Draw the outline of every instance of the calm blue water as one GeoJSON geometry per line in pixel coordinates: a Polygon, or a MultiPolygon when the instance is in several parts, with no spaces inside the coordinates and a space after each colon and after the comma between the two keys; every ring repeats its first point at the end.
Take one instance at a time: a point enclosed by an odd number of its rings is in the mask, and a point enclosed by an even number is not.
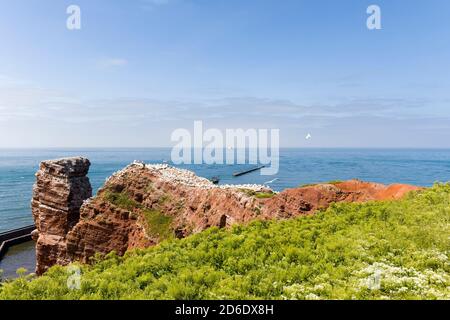
{"type": "MultiPolygon", "coordinates": [[[[257,172],[235,178],[231,174],[242,169],[246,166],[220,165],[200,165],[182,166],[204,177],[220,176],[222,183],[263,183],[278,178],[271,186],[274,190],[279,190],[300,185],[300,184],[357,178],[364,180],[385,183],[397,182],[428,186],[437,181],[450,181],[450,150],[409,150],[405,149],[393,150],[371,149],[282,149],[280,153],[280,170],[276,176],[262,176],[257,172]]],[[[32,223],[30,208],[31,192],[39,162],[43,160],[79,155],[89,158],[92,163],[89,175],[93,187],[96,191],[112,173],[122,168],[134,160],[140,160],[150,163],[159,163],[170,158],[170,149],[60,149],[38,150],[0,150],[0,232],[30,224],[32,223]]]]}

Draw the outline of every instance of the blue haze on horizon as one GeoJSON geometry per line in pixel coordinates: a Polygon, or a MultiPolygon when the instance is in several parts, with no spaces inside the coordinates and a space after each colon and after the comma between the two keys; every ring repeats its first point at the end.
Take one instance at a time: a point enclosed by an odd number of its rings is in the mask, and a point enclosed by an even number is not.
{"type": "Polygon", "coordinates": [[[409,147],[450,148],[450,2],[441,0],[420,1],[354,0],[126,0],[16,0],[0,3],[0,148],[93,147],[148,147],[171,146],[170,135],[175,128],[192,129],[194,120],[203,120],[205,128],[280,128],[282,147],[409,147]],[[382,31],[366,29],[367,7],[372,4],[380,5],[382,15],[382,31]],[[66,8],[72,4],[80,5],[82,30],[70,31],[66,28],[66,8]],[[304,139],[309,132],[312,139],[304,139]]]}

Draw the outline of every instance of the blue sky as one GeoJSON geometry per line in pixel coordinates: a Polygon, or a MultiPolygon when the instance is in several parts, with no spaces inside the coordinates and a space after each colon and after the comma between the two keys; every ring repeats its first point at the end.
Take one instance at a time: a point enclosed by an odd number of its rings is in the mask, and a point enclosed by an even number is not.
{"type": "Polygon", "coordinates": [[[203,120],[205,128],[280,128],[281,146],[290,147],[450,147],[450,2],[443,0],[420,1],[388,0],[156,0],[16,0],[1,2],[0,11],[0,147],[137,147],[170,146],[170,133],[177,128],[192,129],[194,120],[203,120]],[[72,4],[80,5],[82,30],[71,31],[66,28],[66,8],[72,4]],[[367,30],[367,6],[379,4],[382,15],[382,30],[367,30]],[[304,139],[309,132],[312,139],[304,139]]]}

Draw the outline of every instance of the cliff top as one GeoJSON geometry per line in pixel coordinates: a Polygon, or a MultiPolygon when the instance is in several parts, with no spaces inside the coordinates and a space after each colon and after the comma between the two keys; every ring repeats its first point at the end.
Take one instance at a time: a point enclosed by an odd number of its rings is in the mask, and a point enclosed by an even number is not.
{"type": "Polygon", "coordinates": [[[40,169],[41,171],[54,176],[69,177],[82,177],[88,174],[89,168],[91,164],[89,160],[85,158],[81,157],[70,157],[66,158],[61,158],[59,159],[42,161],[40,165],[40,169]]]}

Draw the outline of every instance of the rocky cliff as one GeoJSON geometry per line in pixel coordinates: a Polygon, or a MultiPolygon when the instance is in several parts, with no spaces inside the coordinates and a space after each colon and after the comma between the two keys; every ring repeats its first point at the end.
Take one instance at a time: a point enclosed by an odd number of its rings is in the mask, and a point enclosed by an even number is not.
{"type": "Polygon", "coordinates": [[[172,237],[181,238],[213,226],[226,227],[238,223],[245,223],[254,219],[288,218],[304,214],[313,214],[316,210],[327,208],[332,202],[349,201],[363,201],[401,198],[406,192],[419,188],[406,185],[394,185],[390,186],[353,180],[339,183],[321,184],[286,190],[278,194],[266,187],[254,185],[229,186],[218,186],[203,178],[198,177],[192,172],[178,169],[165,165],[147,165],[140,163],[134,163],[110,177],[95,196],[80,204],[90,196],[91,190],[86,175],[90,163],[85,159],[78,158],[44,162],[39,170],[33,200],[33,212],[39,233],[37,244],[37,273],[40,274],[53,264],[65,264],[71,261],[88,262],[96,253],[105,254],[114,250],[119,254],[124,254],[128,249],[152,246],[165,239],[172,237]]]}
{"type": "Polygon", "coordinates": [[[311,214],[318,210],[327,208],[331,203],[342,202],[363,202],[377,200],[392,200],[399,199],[409,192],[420,189],[421,188],[415,186],[402,184],[394,184],[387,186],[383,184],[360,181],[361,180],[349,180],[349,181],[326,183],[319,184],[290,189],[283,191],[266,202],[263,211],[265,216],[273,218],[288,218],[303,214],[311,214]]]}
{"type": "Polygon", "coordinates": [[[36,242],[36,256],[37,260],[36,269],[36,273],[41,274],[50,266],[54,264],[65,264],[69,261],[66,256],[66,237],[69,232],[79,221],[80,208],[84,201],[92,196],[92,189],[87,175],[90,165],[89,160],[82,158],[72,158],[41,162],[39,171],[36,174],[36,182],[33,189],[33,195],[31,204],[33,216],[37,230],[33,235],[36,242]]]}

